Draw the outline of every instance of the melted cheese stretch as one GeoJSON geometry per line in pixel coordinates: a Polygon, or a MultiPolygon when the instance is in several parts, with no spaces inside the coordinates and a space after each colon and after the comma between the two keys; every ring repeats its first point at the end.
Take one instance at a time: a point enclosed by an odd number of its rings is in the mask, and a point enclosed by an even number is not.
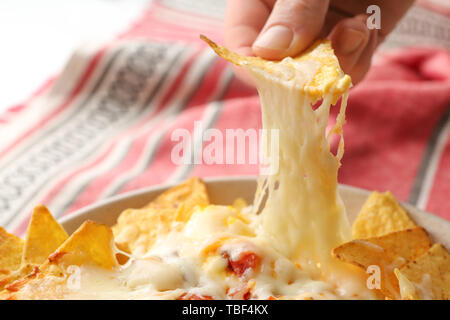
{"type": "MultiPolygon", "coordinates": [[[[292,259],[307,259],[327,265],[335,261],[330,255],[331,249],[351,238],[350,227],[345,214],[345,209],[337,191],[337,174],[343,151],[343,138],[341,137],[338,155],[332,155],[326,133],[330,108],[333,97],[332,93],[327,94],[318,108],[314,110],[312,99],[296,88],[295,82],[282,83],[266,77],[258,72],[254,72],[261,101],[263,123],[263,127],[269,131],[273,129],[279,130],[279,147],[277,153],[264,155],[273,163],[279,163],[279,170],[274,174],[264,177],[260,180],[256,202],[260,202],[262,197],[268,192],[267,200],[261,214],[262,232],[277,249],[292,259]],[[273,158],[278,157],[278,162],[273,158]]],[[[341,104],[341,108],[335,127],[330,131],[341,133],[347,98],[346,93],[341,104]]],[[[263,145],[262,152],[270,152],[271,148],[263,145]]]]}

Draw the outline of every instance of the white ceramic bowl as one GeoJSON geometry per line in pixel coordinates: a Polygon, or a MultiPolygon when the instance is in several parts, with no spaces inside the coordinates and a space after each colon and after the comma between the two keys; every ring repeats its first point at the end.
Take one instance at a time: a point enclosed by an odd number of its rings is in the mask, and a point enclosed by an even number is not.
{"type": "MultiPolygon", "coordinates": [[[[69,234],[71,233],[86,220],[91,220],[111,226],[114,224],[118,216],[124,209],[131,208],[140,208],[173,185],[162,185],[139,190],[110,198],[82,209],[62,219],[61,222],[63,226],[69,234]]],[[[203,179],[206,184],[211,203],[216,204],[231,204],[236,198],[241,197],[251,204],[256,187],[256,182],[255,177],[222,177],[203,179]]],[[[450,249],[450,222],[429,213],[425,212],[405,203],[401,203],[416,223],[426,229],[432,238],[434,242],[439,242],[450,249]]],[[[340,184],[339,190],[347,211],[350,222],[354,220],[370,192],[365,190],[340,184]]]]}

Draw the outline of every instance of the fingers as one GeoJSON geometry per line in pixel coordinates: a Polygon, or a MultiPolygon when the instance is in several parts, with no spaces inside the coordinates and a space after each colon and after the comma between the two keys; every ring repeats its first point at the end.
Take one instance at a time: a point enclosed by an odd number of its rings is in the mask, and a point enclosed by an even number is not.
{"type": "Polygon", "coordinates": [[[225,43],[228,48],[240,54],[247,55],[254,55],[251,48],[253,43],[263,27],[269,16],[271,8],[262,0],[228,0],[225,17],[225,43]]]}
{"type": "MultiPolygon", "coordinates": [[[[225,45],[234,52],[244,55],[253,56],[252,45],[263,27],[269,16],[271,10],[271,6],[268,6],[264,0],[228,0],[225,17],[225,45]]],[[[240,67],[232,66],[238,78],[252,86],[254,85],[253,81],[249,74],[243,69],[240,67]]]]}
{"type": "MultiPolygon", "coordinates": [[[[225,37],[226,46],[238,53],[245,55],[256,55],[267,59],[278,60],[288,56],[295,56],[308,47],[316,38],[325,36],[328,30],[332,30],[328,37],[332,42],[335,52],[339,59],[342,69],[351,76],[354,84],[358,83],[364,76],[371,64],[371,58],[377,46],[384,37],[378,30],[369,31],[366,26],[367,15],[363,14],[353,17],[344,19],[340,18],[334,20],[335,26],[324,24],[329,6],[329,0],[240,0],[229,0],[227,3],[225,37]]],[[[248,83],[252,83],[251,79],[247,73],[240,68],[235,68],[238,77],[248,83]]],[[[328,11],[328,21],[330,16],[328,11]]]]}
{"type": "Polygon", "coordinates": [[[267,59],[281,59],[287,56],[295,56],[308,47],[317,37],[322,28],[329,4],[329,0],[277,0],[261,32],[258,36],[252,47],[254,54],[267,59]]]}
{"type": "Polygon", "coordinates": [[[378,44],[378,40],[377,30],[369,31],[366,26],[366,16],[362,14],[354,17],[342,20],[334,27],[329,36],[336,55],[344,72],[352,77],[352,82],[355,84],[362,80],[369,68],[371,63],[371,58],[378,44]]]}
{"type": "Polygon", "coordinates": [[[370,33],[365,24],[365,16],[361,15],[353,18],[344,19],[337,24],[332,30],[329,37],[332,43],[333,48],[342,68],[346,74],[348,74],[352,77],[352,81],[355,82],[357,77],[352,72],[358,61],[362,53],[365,49],[369,41],[370,33]]]}
{"type": "Polygon", "coordinates": [[[377,30],[370,30],[370,36],[366,46],[360,55],[357,61],[349,73],[352,78],[352,82],[356,85],[358,83],[363,80],[370,68],[372,60],[373,55],[377,47],[380,42],[380,37],[377,30]]]}

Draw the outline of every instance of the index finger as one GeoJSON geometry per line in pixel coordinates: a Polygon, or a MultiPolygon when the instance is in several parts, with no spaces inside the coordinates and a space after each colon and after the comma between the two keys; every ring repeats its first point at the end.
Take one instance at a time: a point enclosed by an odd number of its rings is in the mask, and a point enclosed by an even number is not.
{"type": "Polygon", "coordinates": [[[275,0],[228,0],[227,5],[225,19],[225,43],[227,47],[236,52],[244,55],[253,56],[252,47],[255,40],[264,26],[269,16],[275,0]]]}

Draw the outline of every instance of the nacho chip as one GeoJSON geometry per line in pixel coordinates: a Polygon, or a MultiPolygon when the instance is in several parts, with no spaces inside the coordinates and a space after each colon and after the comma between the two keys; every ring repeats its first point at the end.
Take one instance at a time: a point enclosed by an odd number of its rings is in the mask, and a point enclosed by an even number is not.
{"type": "Polygon", "coordinates": [[[129,253],[133,253],[137,255],[144,254],[151,248],[159,234],[169,233],[170,229],[170,224],[173,219],[169,220],[168,217],[173,217],[174,212],[170,210],[157,210],[152,208],[150,209],[128,209],[121,213],[117,221],[117,224],[112,228],[114,235],[115,241],[119,249],[129,253]]]}
{"type": "Polygon", "coordinates": [[[111,269],[118,265],[115,256],[113,233],[110,228],[105,225],[100,224],[87,220],[53,253],[49,257],[43,269],[47,269],[52,264],[63,266],[76,265],[93,265],[107,269],[111,269]]]}
{"type": "Polygon", "coordinates": [[[422,298],[419,295],[419,293],[416,287],[406,276],[401,273],[399,269],[395,269],[394,272],[398,280],[399,284],[400,296],[402,300],[418,300],[422,298]]]}
{"type": "Polygon", "coordinates": [[[400,205],[390,192],[380,193],[375,191],[370,196],[365,203],[353,225],[352,232],[354,239],[360,239],[381,236],[393,232],[412,228],[415,226],[414,222],[410,219],[407,213],[400,205]]]}
{"type": "Polygon", "coordinates": [[[172,222],[180,222],[184,223],[188,221],[194,211],[198,207],[204,207],[208,205],[209,201],[206,188],[202,181],[196,178],[191,178],[183,183],[172,188],[158,196],[155,200],[151,202],[141,209],[128,209],[121,213],[113,230],[116,243],[120,249],[129,253],[144,254],[149,250],[160,234],[165,234],[171,231],[172,222]]]}
{"type": "Polygon", "coordinates": [[[236,209],[236,210],[240,212],[248,206],[247,202],[242,198],[237,198],[233,203],[232,207],[236,209]]]}
{"type": "Polygon", "coordinates": [[[427,299],[450,300],[450,256],[447,250],[440,244],[434,244],[427,252],[400,268],[399,269],[400,274],[399,281],[403,275],[415,288],[414,294],[402,296],[402,298],[421,299],[427,299]]]}
{"type": "Polygon", "coordinates": [[[209,201],[206,187],[200,179],[196,178],[192,178],[176,186],[161,194],[153,201],[142,208],[145,209],[151,208],[159,210],[176,210],[176,220],[185,222],[189,220],[191,214],[196,206],[204,207],[209,205],[209,201]]]}
{"type": "Polygon", "coordinates": [[[68,235],[62,227],[54,218],[47,208],[43,204],[35,207],[31,217],[30,223],[27,231],[22,260],[22,264],[32,264],[39,265],[43,263],[51,253],[55,251],[68,237],[68,235]]]}
{"type": "Polygon", "coordinates": [[[381,277],[380,282],[381,286],[380,290],[386,296],[392,299],[400,298],[398,282],[394,272],[394,268],[399,268],[427,251],[431,245],[430,239],[424,229],[420,227],[395,232],[379,237],[369,238],[362,240],[353,240],[338,247],[333,250],[333,255],[342,261],[354,264],[366,270],[370,266],[379,266],[381,273],[381,277]]]}
{"type": "Polygon", "coordinates": [[[9,233],[0,226],[0,278],[8,274],[12,271],[17,269],[20,267],[23,248],[23,240],[19,238],[14,235],[9,233]]]}
{"type": "Polygon", "coordinates": [[[244,56],[235,53],[222,46],[215,43],[202,34],[200,38],[206,42],[217,54],[232,63],[245,68],[251,71],[260,73],[265,76],[270,76],[282,81],[287,81],[296,80],[297,88],[304,92],[315,101],[323,97],[333,88],[333,105],[337,100],[351,85],[351,80],[350,76],[344,74],[340,67],[337,59],[331,46],[331,42],[327,40],[318,40],[298,56],[293,58],[288,57],[280,61],[273,61],[265,60],[259,57],[244,56]],[[305,83],[302,81],[298,82],[299,79],[306,79],[305,83]]]}
{"type": "MultiPolygon", "coordinates": [[[[26,237],[25,244],[20,238],[20,254],[18,249],[14,254],[16,258],[20,260],[20,264],[15,266],[8,275],[0,279],[0,290],[10,285],[14,282],[27,276],[33,272],[34,268],[45,262],[48,256],[58,248],[68,237],[65,231],[53,217],[49,211],[45,206],[40,205],[35,208],[32,214],[26,237]]],[[[7,256],[12,252],[8,252],[7,256]]]]}

